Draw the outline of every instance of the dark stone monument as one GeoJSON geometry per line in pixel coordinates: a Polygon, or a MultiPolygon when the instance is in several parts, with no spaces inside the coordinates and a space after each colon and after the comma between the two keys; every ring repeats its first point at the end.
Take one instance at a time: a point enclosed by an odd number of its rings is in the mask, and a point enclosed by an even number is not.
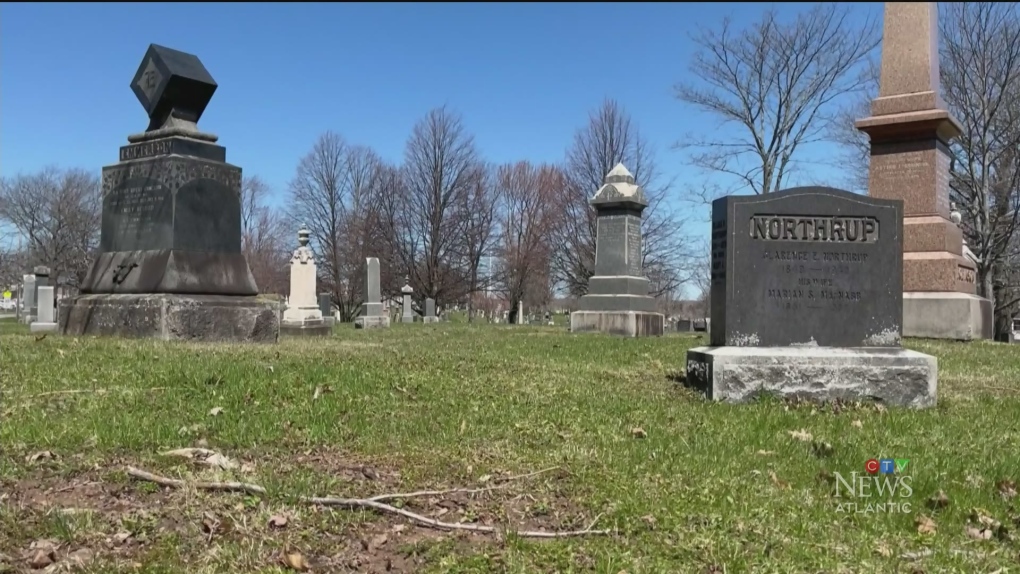
{"type": "Polygon", "coordinates": [[[634,176],[620,163],[605,176],[604,183],[590,203],[596,210],[597,224],[595,266],[595,274],[589,279],[588,292],[578,300],[578,311],[571,313],[571,332],[601,332],[626,336],[661,336],[664,331],[665,316],[656,311],[656,300],[649,296],[649,281],[642,273],[642,246],[641,225],[642,213],[647,204],[642,188],[636,184],[634,176]]]}
{"type": "Polygon", "coordinates": [[[335,318],[332,307],[331,296],[329,293],[320,293],[318,296],[318,304],[323,317],[323,322],[332,327],[335,323],[335,318]]]}
{"type": "Polygon", "coordinates": [[[713,400],[741,401],[764,392],[821,400],[868,397],[899,405],[922,407],[935,405],[937,373],[936,358],[901,348],[903,207],[901,201],[877,199],[830,188],[808,186],[761,196],[729,196],[713,202],[710,345],[688,351],[687,381],[706,390],[713,400]]]}
{"type": "Polygon", "coordinates": [[[678,332],[691,332],[694,330],[693,325],[693,321],[686,319],[679,319],[676,326],[678,332]]]}
{"type": "Polygon", "coordinates": [[[279,336],[280,309],[277,303],[257,297],[259,291],[241,249],[240,193],[241,169],[225,162],[225,148],[216,144],[217,136],[199,131],[197,123],[218,86],[196,56],[151,44],[130,86],[151,118],[146,132],[128,137],[129,144],[120,149],[120,163],[103,168],[103,211],[99,254],[82,286],[81,296],[63,304],[59,317],[62,334],[86,334],[190,340],[276,342],[279,336]]]}

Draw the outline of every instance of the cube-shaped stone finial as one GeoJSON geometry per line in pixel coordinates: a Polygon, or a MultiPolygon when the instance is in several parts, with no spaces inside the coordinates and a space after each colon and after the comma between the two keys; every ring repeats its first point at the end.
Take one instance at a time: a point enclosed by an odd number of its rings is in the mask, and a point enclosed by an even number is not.
{"type": "Polygon", "coordinates": [[[192,123],[197,123],[217,88],[216,83],[197,56],[151,43],[131,83],[131,88],[150,117],[149,132],[160,128],[173,118],[192,123]]]}
{"type": "Polygon", "coordinates": [[[607,207],[628,207],[642,211],[648,204],[641,187],[637,184],[634,176],[622,163],[618,163],[605,177],[604,184],[597,192],[590,202],[596,209],[607,207]]]}

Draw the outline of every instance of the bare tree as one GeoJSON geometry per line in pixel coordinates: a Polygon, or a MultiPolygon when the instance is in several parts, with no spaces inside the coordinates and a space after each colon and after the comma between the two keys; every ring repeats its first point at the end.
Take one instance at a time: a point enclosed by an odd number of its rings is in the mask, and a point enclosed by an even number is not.
{"type": "Polygon", "coordinates": [[[829,139],[841,146],[843,151],[836,159],[836,163],[832,166],[837,172],[842,171],[844,175],[844,185],[851,191],[867,194],[869,189],[870,139],[865,133],[857,129],[855,125],[858,120],[870,116],[870,102],[878,96],[878,86],[880,74],[880,66],[878,60],[872,59],[868,65],[868,75],[865,88],[852,96],[848,104],[844,105],[836,115],[835,121],[829,125],[829,139]]]}
{"type": "Polygon", "coordinates": [[[730,19],[724,19],[720,31],[705,30],[693,39],[699,47],[689,71],[697,79],[678,83],[675,94],[680,101],[718,117],[724,126],[735,125],[736,131],[715,130],[688,136],[676,147],[691,151],[690,163],[710,172],[725,174],[735,180],[731,188],[712,189],[712,193],[731,193],[748,188],[759,194],[780,190],[794,168],[797,149],[822,139],[837,114],[830,107],[839,97],[865,89],[869,75],[865,63],[879,40],[876,23],[870,20],[855,26],[850,17],[851,6],[821,2],[789,23],[779,21],[774,10],[767,11],[760,22],[743,31],[733,30],[730,19]]]}
{"type": "Polygon", "coordinates": [[[97,250],[100,234],[102,201],[100,181],[95,175],[80,169],[61,170],[55,167],[48,167],[35,174],[23,174],[0,180],[0,219],[8,223],[27,243],[27,265],[43,264],[50,267],[52,276],[64,285],[77,288],[85,278],[97,250]]]}
{"type": "Polygon", "coordinates": [[[511,323],[519,322],[517,315],[518,304],[530,296],[530,305],[545,305],[550,298],[549,268],[552,249],[552,233],[559,216],[547,200],[559,196],[566,185],[566,179],[560,170],[550,166],[534,166],[526,162],[500,166],[496,175],[496,183],[501,200],[500,217],[500,234],[497,247],[499,258],[498,282],[509,305],[511,323]]]}
{"type": "Polygon", "coordinates": [[[624,109],[615,100],[606,100],[597,110],[589,114],[589,124],[575,133],[573,145],[568,149],[564,169],[566,181],[553,207],[561,216],[554,229],[554,243],[558,246],[552,255],[553,278],[575,298],[587,293],[588,280],[594,272],[596,229],[595,212],[588,202],[603,184],[606,174],[619,163],[624,164],[643,188],[649,203],[643,218],[643,269],[657,289],[655,295],[671,291],[686,279],[681,270],[687,254],[687,240],[680,231],[682,221],[666,202],[672,182],[664,181],[657,167],[653,150],[624,109]]]}
{"type": "Polygon", "coordinates": [[[256,175],[243,177],[241,191],[242,249],[261,292],[283,294],[287,292],[289,281],[287,265],[289,252],[293,245],[294,230],[287,230],[280,213],[267,204],[271,191],[269,185],[256,175]]]}
{"type": "Polygon", "coordinates": [[[481,286],[479,274],[482,258],[489,255],[495,238],[497,215],[501,198],[501,186],[496,184],[497,176],[494,168],[479,164],[466,194],[464,194],[460,218],[465,225],[462,243],[464,265],[467,270],[467,316],[469,322],[473,321],[473,306],[474,296],[481,286]]]}
{"type": "Polygon", "coordinates": [[[417,295],[436,299],[437,304],[462,298],[470,289],[463,264],[465,234],[470,228],[462,208],[467,203],[477,183],[481,165],[473,138],[464,128],[460,116],[444,106],[431,111],[415,125],[406,146],[400,191],[393,194],[387,211],[393,251],[399,256],[417,295]]]}
{"type": "Polygon", "coordinates": [[[1020,69],[1020,19],[1015,2],[957,2],[944,4],[945,12],[941,21],[941,80],[947,103],[964,128],[962,134],[951,143],[953,153],[951,187],[953,197],[964,214],[963,227],[970,247],[979,260],[976,268],[979,293],[995,302],[997,317],[1008,316],[996,321],[999,331],[1006,330],[1010,313],[1002,312],[1015,306],[1017,301],[1003,297],[1005,290],[1000,289],[997,298],[994,283],[997,273],[1004,279],[1012,273],[1004,267],[1020,262],[1007,260],[1020,219],[1020,69]]]}
{"type": "Polygon", "coordinates": [[[376,204],[374,196],[378,189],[381,161],[373,151],[365,147],[349,145],[339,134],[328,131],[320,136],[313,148],[299,163],[295,176],[290,183],[291,205],[290,215],[296,225],[306,225],[310,232],[324,288],[328,291],[342,321],[350,321],[359,311],[363,296],[361,275],[364,271],[364,262],[369,230],[366,222],[374,220],[372,212],[376,204]]]}

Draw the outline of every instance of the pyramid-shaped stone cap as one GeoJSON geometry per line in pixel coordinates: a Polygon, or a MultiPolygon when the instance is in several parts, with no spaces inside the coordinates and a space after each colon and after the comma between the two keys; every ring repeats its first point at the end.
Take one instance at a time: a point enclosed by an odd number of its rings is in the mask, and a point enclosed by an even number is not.
{"type": "Polygon", "coordinates": [[[408,284],[404,284],[406,285],[401,288],[401,292],[405,294],[409,294],[413,292],[413,288],[408,284]]]}
{"type": "Polygon", "coordinates": [[[641,186],[637,185],[634,176],[622,163],[618,163],[605,177],[604,184],[598,191],[590,202],[596,209],[603,207],[625,206],[629,205],[635,208],[642,209],[648,205],[641,186]]]}

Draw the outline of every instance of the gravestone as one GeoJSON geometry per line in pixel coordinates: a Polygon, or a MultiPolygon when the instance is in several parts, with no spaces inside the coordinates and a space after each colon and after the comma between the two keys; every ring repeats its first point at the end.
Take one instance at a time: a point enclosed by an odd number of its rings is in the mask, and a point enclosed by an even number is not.
{"type": "Polygon", "coordinates": [[[902,202],[862,196],[832,188],[812,187],[793,189],[761,196],[732,196],[714,200],[712,213],[710,346],[691,349],[687,356],[687,381],[692,385],[704,389],[711,399],[738,402],[766,393],[817,400],[873,398],[891,404],[915,407],[931,407],[936,401],[937,365],[934,357],[901,348],[902,315],[902,202]]]}
{"type": "Polygon", "coordinates": [[[319,293],[318,298],[318,303],[321,315],[322,314],[324,323],[333,326],[335,323],[335,318],[333,310],[331,295],[330,293],[319,293]]]}
{"type": "Polygon", "coordinates": [[[686,319],[681,319],[677,321],[677,332],[689,332],[693,331],[693,321],[686,319]]]}
{"type": "Polygon", "coordinates": [[[411,294],[413,293],[413,289],[408,282],[405,282],[405,286],[402,287],[401,291],[403,299],[402,300],[402,313],[401,322],[406,323],[414,323],[414,316],[412,308],[411,294]]]}
{"type": "Polygon", "coordinates": [[[226,163],[225,148],[216,144],[217,136],[199,131],[197,123],[218,86],[196,56],[153,44],[149,47],[130,85],[150,118],[146,132],[128,137],[129,145],[120,148],[120,163],[102,168],[103,203],[99,253],[81,287],[81,295],[63,303],[59,317],[61,333],[148,337],[170,340],[276,343],[279,335],[280,305],[257,296],[258,289],[241,248],[240,167],[226,163]]]}
{"type": "Polygon", "coordinates": [[[390,317],[383,309],[381,301],[381,291],[380,266],[378,258],[372,257],[366,259],[365,301],[362,305],[361,315],[355,319],[355,328],[386,328],[390,326],[390,317]]]}
{"type": "Polygon", "coordinates": [[[436,315],[436,304],[434,298],[426,298],[425,303],[425,314],[423,318],[423,323],[434,323],[439,321],[438,317],[436,315]]]}
{"type": "Polygon", "coordinates": [[[23,279],[22,296],[24,300],[21,304],[21,310],[20,321],[24,324],[30,324],[33,320],[33,310],[36,306],[36,276],[33,274],[24,274],[23,279]]]}
{"type": "Polygon", "coordinates": [[[316,295],[317,268],[312,250],[308,245],[311,233],[303,226],[298,232],[298,247],[293,253],[290,263],[290,290],[288,306],[284,312],[280,328],[280,334],[302,336],[330,336],[332,332],[332,325],[325,322],[316,295]]]}
{"type": "Polygon", "coordinates": [[[904,206],[903,335],[913,337],[964,340],[993,338],[992,303],[977,295],[975,262],[966,256],[961,229],[951,221],[949,173],[951,157],[948,143],[962,131],[961,125],[950,113],[940,95],[937,10],[937,2],[885,2],[879,95],[871,104],[871,116],[857,122],[856,127],[870,137],[869,196],[902,200],[904,206]]]}
{"type": "Polygon", "coordinates": [[[33,268],[34,282],[34,287],[35,295],[33,298],[33,305],[30,312],[33,322],[38,316],[38,306],[39,298],[38,291],[40,287],[48,286],[50,283],[50,270],[47,266],[41,265],[33,268]]]}
{"type": "Polygon", "coordinates": [[[30,324],[30,331],[34,333],[41,332],[54,332],[58,329],[55,314],[55,307],[54,286],[40,286],[37,291],[37,305],[38,313],[37,318],[30,324]]]}
{"type": "Polygon", "coordinates": [[[656,312],[656,300],[649,296],[649,280],[642,275],[642,247],[641,224],[642,212],[648,204],[641,187],[635,183],[635,178],[621,163],[606,175],[603,185],[590,202],[596,211],[597,232],[594,276],[589,279],[588,292],[578,300],[578,311],[571,313],[571,332],[602,332],[630,337],[663,335],[665,319],[663,314],[656,312]]]}

